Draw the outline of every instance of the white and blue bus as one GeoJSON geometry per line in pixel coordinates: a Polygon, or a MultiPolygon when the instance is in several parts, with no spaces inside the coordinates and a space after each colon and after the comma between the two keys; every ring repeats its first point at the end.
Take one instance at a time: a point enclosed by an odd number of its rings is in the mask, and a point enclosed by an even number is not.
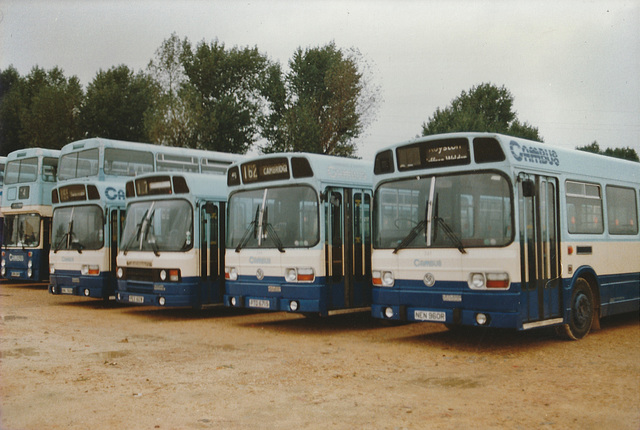
{"type": "Polygon", "coordinates": [[[228,195],[225,175],[211,175],[188,173],[168,173],[143,175],[127,183],[127,215],[117,260],[117,300],[122,303],[168,307],[190,307],[199,308],[204,305],[221,303],[224,290],[224,242],[226,201],[228,195]]]}
{"type": "Polygon", "coordinates": [[[17,281],[43,282],[48,280],[48,260],[51,236],[50,232],[52,211],[51,202],[51,191],[56,183],[56,179],[59,151],[39,148],[28,148],[11,152],[6,159],[1,210],[4,218],[1,269],[0,277],[17,281]]]}
{"type": "Polygon", "coordinates": [[[226,261],[225,275],[226,279],[224,304],[228,306],[277,311],[284,311],[323,316],[347,310],[369,307],[371,298],[370,259],[370,223],[372,184],[372,163],[364,161],[316,154],[291,153],[267,155],[232,165],[228,171],[229,198],[227,212],[226,261]]]}
{"type": "Polygon", "coordinates": [[[134,176],[150,172],[169,171],[204,172],[224,176],[227,167],[237,156],[206,151],[96,138],[92,138],[71,143],[62,148],[57,188],[53,192],[53,237],[50,255],[50,293],[72,295],[107,299],[115,297],[116,283],[116,259],[125,217],[125,184],[134,176]]]}
{"type": "Polygon", "coordinates": [[[6,157],[0,155],[0,248],[3,242],[4,218],[2,214],[2,199],[4,176],[4,172],[6,161],[6,157]]]}
{"type": "Polygon", "coordinates": [[[640,233],[638,227],[640,179],[640,164],[496,134],[474,133],[458,133],[425,137],[386,148],[375,154],[375,182],[372,265],[373,290],[372,315],[377,318],[396,320],[442,322],[451,328],[459,326],[503,327],[522,330],[556,325],[560,333],[572,339],[583,338],[592,328],[597,328],[601,317],[623,312],[638,310],[640,283],[640,233]]]}

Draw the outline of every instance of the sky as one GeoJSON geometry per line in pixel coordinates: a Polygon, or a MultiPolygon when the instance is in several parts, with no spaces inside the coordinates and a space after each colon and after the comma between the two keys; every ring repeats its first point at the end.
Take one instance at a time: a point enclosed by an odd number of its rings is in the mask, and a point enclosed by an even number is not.
{"type": "Polygon", "coordinates": [[[506,87],[513,96],[518,119],[537,128],[546,143],[571,148],[598,142],[601,148],[631,147],[640,153],[640,0],[552,0],[433,1],[425,0],[279,0],[186,0],[0,0],[0,71],[12,65],[25,77],[35,65],[48,70],[57,66],[68,76],[77,76],[85,88],[99,71],[123,64],[136,71],[144,70],[164,40],[175,34],[193,43],[218,41],[229,47],[257,47],[259,51],[286,68],[295,50],[324,46],[333,41],[340,49],[356,48],[366,61],[369,83],[380,88],[381,100],[374,120],[358,140],[358,156],[371,160],[378,149],[416,137],[437,108],[445,108],[464,91],[484,82],[506,87]]]}

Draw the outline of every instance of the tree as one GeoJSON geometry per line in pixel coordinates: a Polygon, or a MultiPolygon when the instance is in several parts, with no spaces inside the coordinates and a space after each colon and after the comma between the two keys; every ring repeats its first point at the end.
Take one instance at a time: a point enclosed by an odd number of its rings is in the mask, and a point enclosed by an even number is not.
{"type": "Polygon", "coordinates": [[[21,78],[15,69],[10,68],[3,72],[0,79],[2,83],[0,115],[2,150],[4,154],[25,147],[41,147],[58,149],[77,138],[79,134],[78,113],[83,100],[83,92],[77,77],[66,78],[61,70],[57,67],[47,71],[36,66],[25,78],[21,78]]]}
{"type": "Polygon", "coordinates": [[[373,118],[377,107],[379,89],[371,85],[366,75],[368,65],[356,49],[346,52],[337,48],[333,42],[321,47],[304,49],[298,48],[289,63],[290,71],[284,76],[275,69],[270,70],[263,93],[269,98],[270,114],[266,116],[261,124],[262,135],[268,143],[261,149],[265,152],[300,151],[354,157],[356,150],[354,142],[373,118]]]}
{"type": "Polygon", "coordinates": [[[149,111],[146,117],[146,127],[150,138],[153,142],[165,145],[181,147],[186,147],[197,142],[194,130],[197,120],[193,107],[197,105],[197,95],[194,88],[190,86],[181,61],[183,54],[183,48],[187,40],[181,41],[174,32],[161,46],[155,53],[155,58],[148,64],[148,71],[151,77],[157,82],[159,91],[156,104],[153,109],[149,111]]]}
{"type": "Polygon", "coordinates": [[[499,88],[492,84],[484,83],[472,88],[469,92],[463,91],[460,96],[452,100],[451,105],[443,109],[437,108],[434,114],[422,127],[422,136],[453,132],[496,132],[538,141],[542,141],[537,128],[525,123],[521,123],[517,118],[516,112],[513,111],[513,95],[503,86],[499,88]]]}
{"type": "Polygon", "coordinates": [[[56,67],[48,72],[41,69],[36,68],[26,77],[25,86],[28,97],[28,106],[21,114],[21,141],[26,146],[59,149],[68,143],[77,139],[80,134],[78,115],[84,96],[79,80],[76,76],[67,79],[61,70],[56,67]]]}
{"type": "Polygon", "coordinates": [[[87,86],[86,101],[80,113],[81,125],[87,137],[100,137],[125,140],[146,142],[150,140],[145,127],[145,117],[154,105],[158,91],[155,82],[148,76],[141,72],[134,74],[126,65],[120,65],[105,71],[100,70],[92,82],[87,86]]]}
{"type": "Polygon", "coordinates": [[[189,146],[204,149],[235,153],[245,153],[257,139],[258,133],[257,122],[263,111],[264,104],[260,90],[270,64],[269,60],[255,48],[236,48],[226,49],[224,44],[214,41],[211,45],[201,41],[194,49],[186,39],[183,43],[181,61],[189,83],[183,86],[181,96],[186,102],[186,108],[195,119],[190,139],[189,146]]]}
{"type": "Polygon", "coordinates": [[[589,145],[575,148],[582,151],[624,159],[639,162],[640,159],[637,153],[634,149],[629,147],[623,148],[608,148],[603,151],[600,147],[596,140],[589,145]]]}
{"type": "Polygon", "coordinates": [[[22,108],[22,101],[19,88],[21,78],[16,69],[10,66],[8,69],[4,70],[0,73],[0,155],[6,155],[9,153],[21,148],[20,141],[20,112],[22,108]]]}

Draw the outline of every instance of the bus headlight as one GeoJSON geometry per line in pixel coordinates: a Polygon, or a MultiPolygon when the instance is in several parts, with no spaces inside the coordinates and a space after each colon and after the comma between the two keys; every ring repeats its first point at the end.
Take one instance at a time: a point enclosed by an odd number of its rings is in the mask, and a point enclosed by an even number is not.
{"type": "Polygon", "coordinates": [[[162,281],[165,281],[167,277],[167,274],[165,270],[164,269],[160,271],[159,276],[162,281]]]}
{"type": "Polygon", "coordinates": [[[483,289],[485,286],[485,279],[484,274],[480,273],[471,273],[469,277],[469,287],[472,289],[483,289]]]}
{"type": "Polygon", "coordinates": [[[372,271],[372,282],[374,286],[393,287],[395,281],[394,277],[393,272],[389,271],[380,271],[374,270],[376,271],[372,271]]]}
{"type": "Polygon", "coordinates": [[[163,297],[159,297],[158,302],[160,306],[164,306],[166,303],[166,299],[163,297]]]}
{"type": "Polygon", "coordinates": [[[118,279],[122,279],[124,274],[124,271],[122,267],[118,267],[117,270],[116,274],[118,279]]]}
{"type": "Polygon", "coordinates": [[[55,268],[54,264],[50,264],[49,267],[49,273],[51,274],[55,274],[55,268]]]}
{"type": "Polygon", "coordinates": [[[237,269],[234,267],[227,266],[226,268],[225,266],[225,278],[226,280],[235,281],[239,278],[238,277],[237,269]]]}
{"type": "Polygon", "coordinates": [[[393,318],[394,314],[394,312],[392,308],[390,307],[386,307],[384,310],[384,316],[389,319],[393,318]]]}
{"type": "Polygon", "coordinates": [[[4,277],[6,272],[6,269],[3,265],[0,270],[0,274],[3,278],[4,277]]]}
{"type": "Polygon", "coordinates": [[[286,269],[285,270],[285,278],[286,282],[296,282],[297,278],[296,268],[288,268],[286,269]]]}
{"type": "Polygon", "coordinates": [[[299,308],[299,302],[298,302],[294,300],[292,301],[290,301],[289,306],[290,310],[294,312],[298,310],[299,308]]]}
{"type": "Polygon", "coordinates": [[[490,289],[497,290],[495,289],[507,290],[510,286],[510,281],[509,274],[505,272],[500,272],[496,273],[470,273],[468,283],[470,289],[485,290],[490,289]]]}
{"type": "Polygon", "coordinates": [[[82,265],[81,268],[81,274],[84,275],[90,275],[94,276],[99,275],[99,266],[97,265],[82,265]]]}
{"type": "Polygon", "coordinates": [[[28,263],[27,267],[30,269],[31,269],[33,265],[32,260],[29,260],[28,263]]]}
{"type": "Polygon", "coordinates": [[[5,267],[6,266],[6,262],[4,258],[2,258],[1,263],[1,267],[5,267]]]}
{"type": "Polygon", "coordinates": [[[30,279],[32,277],[33,273],[32,269],[30,267],[27,271],[27,275],[30,279]]]}
{"type": "Polygon", "coordinates": [[[310,283],[314,281],[315,277],[315,273],[313,268],[309,267],[301,267],[297,268],[285,268],[285,278],[286,282],[295,282],[310,283]]]}
{"type": "Polygon", "coordinates": [[[486,314],[482,313],[477,313],[475,319],[476,319],[476,323],[481,326],[487,325],[489,321],[489,317],[486,314]]]}

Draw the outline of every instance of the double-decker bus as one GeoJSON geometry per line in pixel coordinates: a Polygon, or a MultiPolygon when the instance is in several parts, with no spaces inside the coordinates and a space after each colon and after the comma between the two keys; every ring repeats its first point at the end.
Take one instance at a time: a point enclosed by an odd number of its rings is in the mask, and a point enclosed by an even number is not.
{"type": "Polygon", "coordinates": [[[583,338],[592,328],[597,328],[601,317],[638,309],[640,284],[640,235],[638,227],[640,180],[640,164],[497,134],[458,133],[425,137],[386,148],[376,153],[374,170],[375,178],[372,266],[373,295],[372,314],[377,318],[396,320],[442,322],[450,327],[465,326],[501,327],[522,330],[555,325],[560,333],[571,339],[583,338]]]}
{"type": "Polygon", "coordinates": [[[140,176],[126,184],[127,206],[127,215],[117,260],[117,300],[122,303],[168,307],[187,307],[200,308],[204,305],[221,303],[224,290],[224,258],[225,212],[228,192],[225,175],[212,175],[168,172],[140,176]]]}
{"type": "Polygon", "coordinates": [[[9,153],[6,160],[1,208],[4,219],[1,268],[0,277],[17,281],[43,282],[48,280],[48,258],[51,236],[51,189],[55,187],[59,153],[61,151],[39,148],[28,148],[9,153]]]}
{"type": "Polygon", "coordinates": [[[6,157],[0,155],[0,248],[1,248],[3,241],[4,220],[1,209],[2,205],[2,193],[4,177],[4,170],[6,162],[6,157]]]}
{"type": "Polygon", "coordinates": [[[225,291],[224,302],[226,306],[301,313],[309,315],[326,315],[370,306],[371,294],[370,263],[370,223],[372,184],[372,163],[364,161],[316,154],[290,153],[286,154],[272,154],[232,165],[227,172],[229,189],[226,246],[225,291]]]}
{"type": "Polygon", "coordinates": [[[125,184],[133,176],[151,172],[166,171],[204,172],[224,176],[227,167],[238,156],[207,151],[97,138],[92,138],[71,143],[62,148],[57,188],[53,190],[53,237],[50,255],[50,293],[72,295],[107,299],[115,297],[116,281],[115,275],[118,246],[122,233],[125,216],[125,184]]]}

